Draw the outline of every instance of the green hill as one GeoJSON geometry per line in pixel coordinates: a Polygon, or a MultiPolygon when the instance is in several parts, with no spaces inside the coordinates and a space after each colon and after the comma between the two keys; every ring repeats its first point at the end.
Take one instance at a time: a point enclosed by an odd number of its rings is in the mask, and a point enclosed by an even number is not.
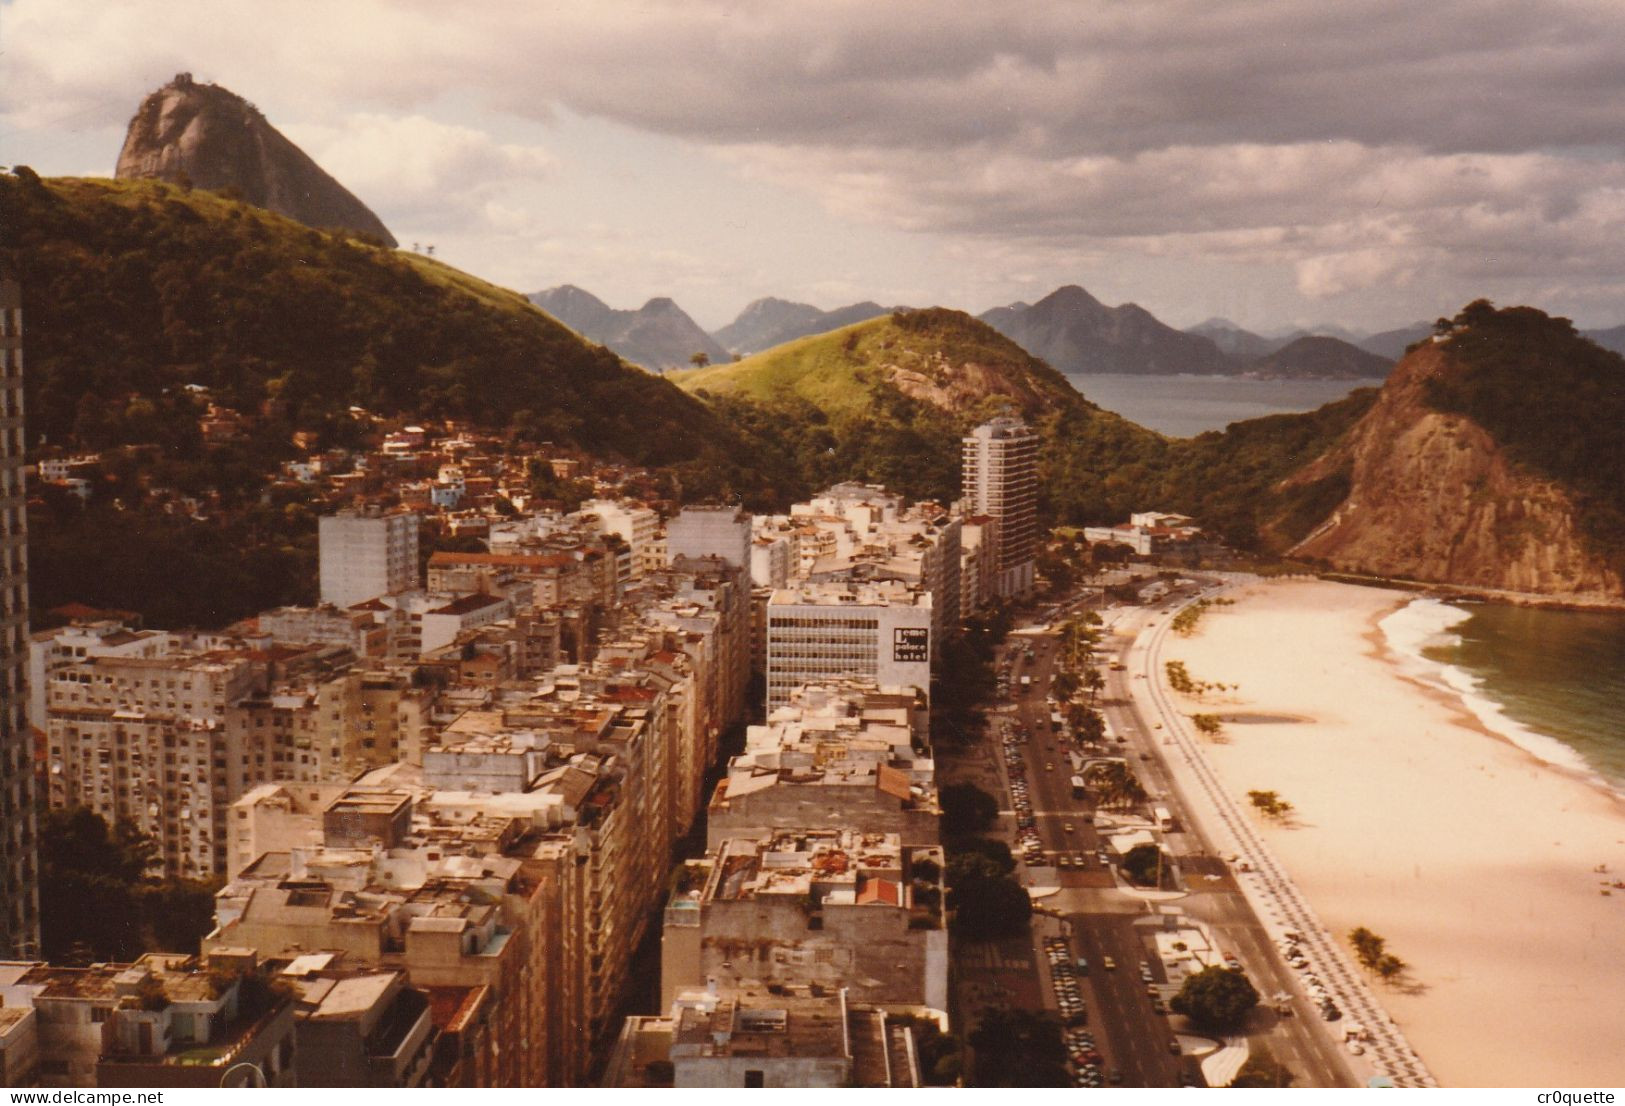
{"type": "Polygon", "coordinates": [[[337,442],[351,433],[347,409],[353,404],[386,416],[453,417],[644,464],[674,467],[692,495],[735,488],[751,496],[769,490],[755,464],[761,451],[684,393],[584,341],[517,295],[419,255],[390,250],[344,234],[318,231],[218,194],[147,181],[40,178],[22,169],[0,177],[0,208],[7,212],[3,259],[23,283],[28,327],[27,400],[32,441],[95,448],[152,441],[183,455],[197,452],[192,411],[181,395],[186,384],[206,385],[217,402],[258,418],[253,437],[262,451],[286,452],[292,430],[314,430],[337,442]]]}
{"type": "Polygon", "coordinates": [[[1087,401],[1061,375],[986,325],[961,312],[937,308],[897,313],[797,340],[734,363],[675,374],[671,379],[738,424],[774,438],[789,451],[799,473],[814,486],[840,479],[874,480],[913,496],[953,499],[958,496],[961,438],[969,428],[1006,408],[1018,411],[1045,435],[1042,478],[1047,513],[1059,519],[1106,518],[1121,505],[1104,480],[1111,470],[1161,457],[1167,440],[1087,401]]]}
{"type": "Polygon", "coordinates": [[[954,498],[958,492],[961,435],[970,427],[1006,406],[1019,409],[1044,439],[1040,458],[1041,512],[1049,522],[1077,524],[1120,521],[1132,510],[1157,507],[1190,513],[1247,547],[1283,548],[1314,524],[1319,503],[1335,490],[1322,487],[1277,494],[1275,485],[1326,450],[1369,406],[1374,393],[1361,393],[1316,412],[1249,421],[1187,441],[1166,438],[1087,401],[1063,376],[987,325],[958,311],[905,311],[786,344],[735,363],[680,373],[671,378],[733,421],[775,439],[790,451],[800,474],[812,484],[855,478],[879,481],[912,495],[954,498]]]}

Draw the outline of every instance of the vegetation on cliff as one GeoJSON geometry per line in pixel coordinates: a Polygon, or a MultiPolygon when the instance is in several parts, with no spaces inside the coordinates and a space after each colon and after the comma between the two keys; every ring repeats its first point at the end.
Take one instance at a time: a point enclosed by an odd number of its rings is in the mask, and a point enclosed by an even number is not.
{"type": "Polygon", "coordinates": [[[1451,319],[1440,319],[1435,330],[1457,368],[1427,378],[1426,401],[1440,411],[1465,415],[1488,431],[1511,461],[1564,486],[1574,497],[1580,531],[1596,553],[1625,571],[1625,358],[1581,336],[1569,320],[1523,306],[1497,309],[1487,300],[1477,300],[1451,319]]]}

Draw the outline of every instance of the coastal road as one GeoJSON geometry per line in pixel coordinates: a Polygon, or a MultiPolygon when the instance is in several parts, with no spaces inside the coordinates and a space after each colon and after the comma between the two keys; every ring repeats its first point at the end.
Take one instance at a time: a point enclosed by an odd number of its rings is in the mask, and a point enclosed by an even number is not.
{"type": "MultiPolygon", "coordinates": [[[[1072,770],[1066,746],[1051,724],[1048,691],[1059,661],[1059,636],[1030,630],[1012,634],[1000,658],[1009,664],[1012,709],[1004,716],[1030,736],[1020,749],[1037,831],[1047,859],[1060,852],[1085,858],[1083,869],[1027,865],[1028,882],[1061,886],[1062,892],[1049,899],[1065,910],[1063,927],[1073,957],[1083,956],[1091,967],[1079,981],[1090,1014],[1089,1021],[1107,1072],[1115,1072],[1125,1087],[1202,1086],[1198,1062],[1170,1051],[1173,1034],[1166,1016],[1157,1014],[1138,969],[1141,963],[1155,960],[1134,923],[1146,916],[1145,903],[1118,893],[1113,873],[1094,856],[1101,845],[1088,800],[1073,798],[1070,782],[1072,770]],[[1103,967],[1108,955],[1119,965],[1114,971],[1103,967]],[[1031,679],[1027,686],[1019,683],[1023,674],[1031,679]]],[[[1045,991],[1046,1005],[1053,1006],[1053,993],[1045,991]]]]}

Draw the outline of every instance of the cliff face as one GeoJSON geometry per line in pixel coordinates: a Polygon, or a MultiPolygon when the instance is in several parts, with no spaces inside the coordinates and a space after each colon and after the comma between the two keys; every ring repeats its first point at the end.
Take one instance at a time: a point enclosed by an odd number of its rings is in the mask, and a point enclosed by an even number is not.
{"type": "Polygon", "coordinates": [[[188,179],[194,186],[211,190],[235,188],[244,200],[318,229],[342,229],[370,234],[394,248],[398,243],[377,216],[275,128],[250,103],[220,86],[195,83],[184,73],[145,98],[130,123],[114,176],[118,179],[157,179],[176,184],[188,179]]]}
{"type": "Polygon", "coordinates": [[[1625,581],[1581,537],[1576,499],[1566,487],[1511,463],[1491,433],[1465,415],[1440,412],[1426,403],[1429,378],[1467,370],[1443,348],[1428,345],[1407,356],[1394,370],[1375,405],[1336,448],[1285,482],[1283,490],[1347,474],[1350,493],[1322,524],[1292,550],[1295,555],[1323,559],[1339,569],[1579,600],[1625,599],[1625,581]]]}

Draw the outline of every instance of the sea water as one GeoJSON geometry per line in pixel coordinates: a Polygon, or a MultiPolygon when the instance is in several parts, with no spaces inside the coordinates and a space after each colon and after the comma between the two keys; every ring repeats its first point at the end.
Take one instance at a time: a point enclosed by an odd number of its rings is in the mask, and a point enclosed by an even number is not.
{"type": "Polygon", "coordinates": [[[1231,377],[1195,376],[1148,376],[1125,374],[1067,374],[1068,381],[1091,402],[1151,429],[1175,437],[1190,437],[1209,430],[1221,430],[1232,422],[1276,414],[1309,411],[1342,398],[1357,388],[1381,386],[1382,380],[1259,380],[1231,377]]]}
{"type": "Polygon", "coordinates": [[[1564,611],[1482,603],[1447,603],[1419,597],[1379,623],[1388,643],[1407,674],[1455,694],[1486,728],[1508,739],[1540,759],[1625,792],[1625,613],[1564,611]]]}

